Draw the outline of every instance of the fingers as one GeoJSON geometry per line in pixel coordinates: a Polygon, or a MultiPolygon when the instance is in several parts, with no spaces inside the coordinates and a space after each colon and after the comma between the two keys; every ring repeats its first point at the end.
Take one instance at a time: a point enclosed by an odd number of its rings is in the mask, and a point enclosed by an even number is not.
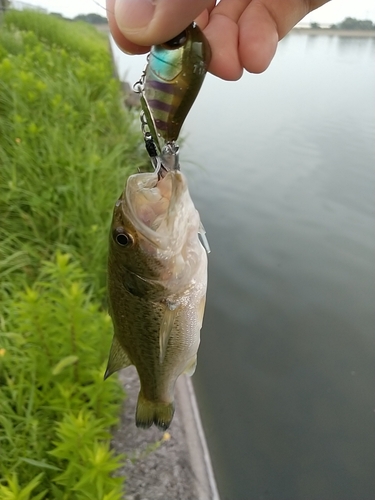
{"type": "Polygon", "coordinates": [[[225,80],[237,80],[242,76],[243,69],[239,59],[238,48],[238,25],[229,18],[220,14],[212,14],[208,25],[204,32],[211,47],[212,55],[209,71],[215,75],[225,80]]]}
{"type": "Polygon", "coordinates": [[[212,50],[212,59],[209,70],[214,74],[226,80],[236,80],[240,77],[244,68],[250,72],[259,73],[267,68],[276,52],[278,41],[286,35],[294,25],[309,12],[328,2],[328,0],[222,0],[216,5],[216,0],[107,0],[108,18],[111,32],[118,46],[126,52],[136,54],[147,52],[151,44],[162,43],[174,37],[195,20],[204,31],[212,50]]]}
{"type": "Polygon", "coordinates": [[[132,54],[141,54],[149,51],[150,45],[164,42],[174,37],[194,20],[203,30],[209,21],[209,13],[215,7],[216,0],[200,0],[192,2],[184,0],[149,0],[106,0],[108,20],[111,33],[117,45],[125,52],[132,54]],[[144,23],[144,27],[138,27],[144,23]]]}
{"type": "Polygon", "coordinates": [[[209,22],[210,17],[209,17],[211,12],[214,8],[216,3],[216,0],[210,0],[207,6],[194,20],[202,30],[206,27],[209,22]]]}
{"type": "Polygon", "coordinates": [[[109,27],[114,40],[121,50],[129,54],[140,54],[145,53],[149,51],[149,46],[144,46],[138,45],[134,43],[127,39],[121,31],[117,23],[115,15],[115,0],[106,0],[106,7],[109,27]]]}
{"type": "Polygon", "coordinates": [[[263,72],[269,65],[276,51],[278,41],[282,39],[308,12],[328,2],[328,0],[252,0],[239,19],[239,59],[244,68],[250,72],[257,73],[263,72]]]}
{"type": "Polygon", "coordinates": [[[182,31],[207,8],[212,6],[212,0],[144,0],[109,0],[108,4],[114,4],[114,11],[117,26],[126,39],[139,46],[148,46],[152,44],[160,44],[172,38],[177,35],[182,31]]]}
{"type": "Polygon", "coordinates": [[[277,25],[275,21],[268,10],[261,1],[254,0],[244,12],[239,21],[239,57],[241,65],[248,71],[254,73],[261,73],[268,67],[276,51],[279,38],[277,25]]]}
{"type": "MultiPolygon", "coordinates": [[[[212,59],[209,71],[224,79],[231,80],[237,80],[243,72],[239,62],[237,46],[238,46],[238,31],[237,24],[222,16],[218,16],[211,23],[210,14],[216,5],[216,0],[205,0],[198,2],[182,0],[158,0],[157,6],[160,7],[162,15],[158,13],[159,19],[174,19],[173,23],[169,22],[167,27],[163,31],[154,20],[152,28],[146,26],[149,35],[145,36],[145,30],[138,31],[138,36],[133,37],[135,32],[124,29],[125,22],[130,22],[123,10],[124,5],[130,4],[132,0],[107,0],[107,10],[109,26],[113,37],[118,46],[125,52],[135,54],[145,53],[150,49],[149,45],[144,45],[147,41],[150,45],[157,43],[157,39],[164,42],[179,33],[194,19],[202,29],[206,28],[205,33],[212,48],[212,59]],[[171,6],[177,11],[173,14],[168,14],[166,7],[171,11],[171,6]],[[142,45],[134,43],[134,38],[141,41],[142,45]],[[191,10],[192,4],[201,7],[191,10]],[[160,39],[160,30],[164,34],[160,39]],[[176,23],[178,19],[182,28],[176,23]],[[155,39],[154,32],[158,38],[155,39]],[[129,41],[129,36],[133,41],[129,41]]],[[[156,10],[147,11],[152,2],[146,0],[147,6],[144,15],[156,15],[156,10]]],[[[141,8],[144,0],[137,0],[137,9],[141,8]]],[[[142,16],[137,14],[139,22],[142,16]]]]}

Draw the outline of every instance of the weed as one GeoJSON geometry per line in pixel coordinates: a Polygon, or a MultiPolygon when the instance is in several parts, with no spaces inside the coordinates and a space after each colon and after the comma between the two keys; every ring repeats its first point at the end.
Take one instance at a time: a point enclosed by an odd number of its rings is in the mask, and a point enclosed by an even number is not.
{"type": "Polygon", "coordinates": [[[23,489],[19,485],[33,485],[37,493],[48,492],[54,498],[71,498],[62,496],[63,491],[76,492],[74,498],[103,499],[105,494],[120,494],[122,481],[111,477],[111,473],[118,468],[120,458],[113,455],[109,448],[109,428],[116,424],[119,405],[124,395],[116,378],[102,381],[112,329],[110,319],[92,299],[85,272],[67,255],[58,253],[54,262],[45,263],[37,280],[32,286],[19,293],[8,303],[7,316],[2,318],[0,330],[0,477],[7,478],[7,486],[2,486],[3,495],[15,488],[23,489]],[[41,469],[44,475],[39,475],[36,485],[36,475],[41,469]]]}
{"type": "Polygon", "coordinates": [[[13,36],[15,42],[11,52],[6,55],[0,50],[0,238],[0,273],[6,269],[6,276],[0,274],[0,295],[8,293],[18,271],[31,280],[35,277],[41,260],[50,258],[57,249],[73,254],[92,278],[97,293],[103,295],[107,246],[107,234],[113,205],[123,187],[125,177],[145,161],[139,150],[139,133],[134,124],[134,115],[121,107],[119,82],[112,77],[112,68],[106,41],[89,26],[89,38],[78,24],[65,22],[39,13],[10,11],[6,16],[0,41],[13,36]],[[26,31],[31,25],[34,31],[26,31]]]}

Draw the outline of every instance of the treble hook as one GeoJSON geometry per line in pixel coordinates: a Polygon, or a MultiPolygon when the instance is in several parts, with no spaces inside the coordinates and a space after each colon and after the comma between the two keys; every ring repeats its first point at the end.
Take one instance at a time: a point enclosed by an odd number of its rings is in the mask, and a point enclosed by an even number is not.
{"type": "Polygon", "coordinates": [[[161,158],[158,154],[156,146],[150,133],[146,132],[144,136],[144,140],[146,149],[150,157],[151,162],[155,172],[157,175],[159,180],[164,177],[168,170],[164,165],[161,160],[161,158]]]}

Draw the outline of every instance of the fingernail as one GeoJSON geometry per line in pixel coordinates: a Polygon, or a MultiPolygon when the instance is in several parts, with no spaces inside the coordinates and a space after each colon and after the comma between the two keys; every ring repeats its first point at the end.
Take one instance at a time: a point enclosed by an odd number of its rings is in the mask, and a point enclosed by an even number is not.
{"type": "Polygon", "coordinates": [[[155,8],[154,0],[117,0],[115,6],[115,18],[118,26],[123,33],[135,32],[147,26],[153,17],[155,8]]]}

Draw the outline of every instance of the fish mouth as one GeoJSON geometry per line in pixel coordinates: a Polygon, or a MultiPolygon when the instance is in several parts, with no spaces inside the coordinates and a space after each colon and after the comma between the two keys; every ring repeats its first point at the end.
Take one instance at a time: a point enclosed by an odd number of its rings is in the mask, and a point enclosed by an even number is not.
{"type": "Polygon", "coordinates": [[[139,234],[154,245],[160,248],[174,247],[178,246],[183,237],[187,216],[192,204],[187,187],[187,182],[181,171],[173,170],[166,173],[164,177],[159,179],[157,173],[141,173],[130,176],[127,183],[123,210],[139,234]]]}

